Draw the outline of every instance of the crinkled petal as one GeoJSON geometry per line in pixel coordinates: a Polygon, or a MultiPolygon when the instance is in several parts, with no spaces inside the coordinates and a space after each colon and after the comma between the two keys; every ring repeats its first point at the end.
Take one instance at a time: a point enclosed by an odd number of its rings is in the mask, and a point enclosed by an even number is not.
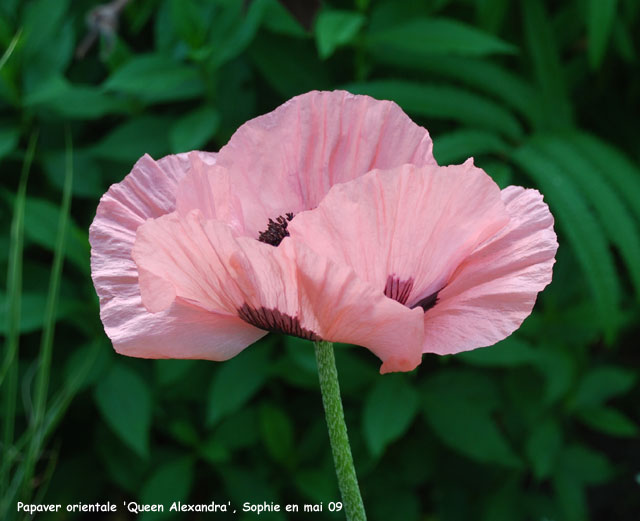
{"type": "Polygon", "coordinates": [[[393,102],[376,100],[367,96],[357,96],[343,91],[325,92],[314,91],[294,98],[270,113],[252,120],[241,126],[219,153],[216,162],[229,170],[233,192],[242,204],[242,220],[246,235],[255,237],[266,228],[269,218],[276,218],[289,212],[295,213],[316,207],[333,185],[351,180],[375,168],[387,169],[409,163],[420,165],[435,164],[432,152],[432,142],[426,129],[417,125],[393,102]]]}
{"type": "Polygon", "coordinates": [[[358,275],[382,291],[390,284],[398,288],[397,295],[388,295],[410,307],[444,287],[457,267],[477,246],[500,230],[509,220],[498,187],[488,175],[468,161],[463,165],[446,167],[405,165],[389,171],[374,171],[348,183],[334,186],[316,209],[298,214],[288,226],[292,238],[304,242],[316,251],[353,268],[358,275]]]}
{"type": "Polygon", "coordinates": [[[237,318],[226,315],[215,316],[193,307],[182,304],[172,305],[161,313],[151,314],[142,304],[138,283],[139,275],[137,267],[131,256],[137,229],[146,219],[159,217],[175,210],[176,185],[190,172],[192,164],[203,162],[213,166],[216,155],[202,151],[164,157],[157,162],[147,155],[140,159],[122,182],[112,186],[102,198],[90,230],[92,278],[100,299],[101,317],[107,334],[118,352],[130,356],[149,357],[204,358],[225,359],[236,353],[239,334],[245,337],[239,344],[254,342],[262,333],[237,318]],[[235,340],[231,345],[226,342],[230,336],[235,340]],[[212,355],[212,345],[217,353],[212,355]]]}
{"type": "Polygon", "coordinates": [[[532,310],[538,293],[551,281],[553,265],[558,244],[553,228],[553,218],[539,191],[511,186],[502,191],[502,198],[511,217],[509,224],[495,236],[477,248],[457,269],[446,288],[439,295],[438,304],[425,314],[425,341],[422,351],[442,354],[451,354],[493,344],[505,338],[518,328],[532,310]]]}
{"type": "Polygon", "coordinates": [[[157,310],[182,302],[214,312],[236,314],[257,327],[292,334],[306,338],[355,343],[369,348],[384,361],[383,371],[411,370],[420,364],[423,326],[422,313],[405,307],[385,297],[383,293],[358,278],[350,268],[333,264],[329,259],[315,254],[305,246],[287,239],[277,248],[243,236],[236,236],[228,225],[219,221],[208,220],[197,210],[183,216],[177,212],[146,223],[139,229],[133,256],[145,277],[140,279],[143,302],[150,309],[157,310]]]}
{"type": "Polygon", "coordinates": [[[308,306],[316,319],[319,336],[326,340],[360,345],[368,348],[383,361],[380,372],[412,371],[421,363],[421,344],[424,332],[422,310],[418,309],[411,310],[397,302],[388,298],[379,290],[357,277],[356,273],[346,265],[335,263],[313,252],[303,244],[290,241],[296,246],[300,291],[303,309],[308,306]]]}

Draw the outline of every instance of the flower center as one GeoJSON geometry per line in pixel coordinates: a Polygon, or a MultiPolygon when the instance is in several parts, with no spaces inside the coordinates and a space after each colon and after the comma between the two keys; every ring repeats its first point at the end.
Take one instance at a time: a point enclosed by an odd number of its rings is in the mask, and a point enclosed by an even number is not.
{"type": "MultiPolygon", "coordinates": [[[[407,280],[401,280],[393,275],[389,275],[385,286],[384,293],[386,296],[406,306],[415,281],[411,278],[407,280]]],[[[435,306],[437,302],[438,295],[442,288],[441,289],[427,296],[420,300],[412,306],[407,306],[413,309],[420,306],[425,312],[435,306]]]]}
{"type": "Polygon", "coordinates": [[[245,303],[238,311],[239,317],[253,326],[269,331],[287,334],[309,340],[316,341],[322,340],[316,333],[301,326],[298,318],[290,316],[281,312],[277,309],[268,309],[264,307],[254,308],[245,303]]]}
{"type": "Polygon", "coordinates": [[[276,217],[275,221],[269,217],[268,228],[259,234],[258,240],[265,243],[270,244],[274,246],[278,246],[284,238],[290,235],[287,229],[288,224],[294,217],[293,213],[288,212],[283,216],[276,217]]]}

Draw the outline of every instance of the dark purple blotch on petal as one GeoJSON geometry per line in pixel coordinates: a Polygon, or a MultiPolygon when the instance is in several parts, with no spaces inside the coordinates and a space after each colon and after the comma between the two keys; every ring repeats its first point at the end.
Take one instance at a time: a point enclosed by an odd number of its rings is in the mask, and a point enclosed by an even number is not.
{"type": "Polygon", "coordinates": [[[321,339],[316,333],[301,326],[298,318],[290,316],[281,312],[277,309],[268,309],[264,307],[257,308],[252,308],[247,303],[237,310],[239,317],[250,324],[261,329],[273,332],[278,332],[313,341],[320,341],[321,339]]]}
{"type": "MultiPolygon", "coordinates": [[[[393,275],[389,275],[384,290],[384,294],[388,297],[406,306],[414,284],[414,279],[402,280],[393,275]]],[[[442,288],[441,289],[421,299],[412,306],[407,306],[413,309],[420,306],[425,312],[435,306],[437,302],[438,295],[442,288]]]]}

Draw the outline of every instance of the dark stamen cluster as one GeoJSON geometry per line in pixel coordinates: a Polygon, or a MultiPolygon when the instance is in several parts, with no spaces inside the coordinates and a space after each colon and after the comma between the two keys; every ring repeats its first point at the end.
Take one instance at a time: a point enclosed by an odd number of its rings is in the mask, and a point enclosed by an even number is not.
{"type": "Polygon", "coordinates": [[[294,217],[293,213],[286,213],[285,216],[278,216],[275,221],[270,217],[267,230],[259,233],[258,240],[265,243],[275,246],[278,246],[284,238],[290,235],[287,229],[289,223],[294,217]]]}

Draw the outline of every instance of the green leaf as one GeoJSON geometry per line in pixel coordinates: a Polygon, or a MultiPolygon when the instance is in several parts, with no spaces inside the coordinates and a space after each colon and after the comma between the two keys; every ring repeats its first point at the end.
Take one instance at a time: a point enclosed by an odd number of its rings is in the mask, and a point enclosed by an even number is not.
{"type": "Polygon", "coordinates": [[[175,384],[184,378],[188,378],[189,371],[193,370],[194,366],[197,362],[194,360],[185,360],[177,359],[163,360],[159,359],[154,361],[155,376],[159,384],[165,386],[175,384]]]}
{"type": "Polygon", "coordinates": [[[172,514],[169,509],[173,502],[184,502],[188,500],[194,477],[194,466],[191,457],[183,457],[163,464],[157,467],[142,487],[140,494],[139,502],[147,505],[162,504],[166,506],[164,512],[144,512],[142,518],[143,520],[160,519],[172,514]]]}
{"type": "Polygon", "coordinates": [[[104,159],[120,161],[130,165],[146,153],[155,158],[161,158],[169,152],[168,132],[158,132],[167,128],[172,120],[163,117],[153,116],[143,116],[127,121],[116,128],[89,150],[94,156],[104,159]]]}
{"type": "MultiPolygon", "coordinates": [[[[25,216],[25,237],[45,248],[53,251],[55,247],[55,241],[60,210],[55,204],[45,200],[30,197],[26,199],[25,216]]],[[[70,219],[67,223],[65,252],[70,261],[84,273],[89,272],[89,246],[87,232],[81,230],[70,219]]]]}
{"type": "MultiPolygon", "coordinates": [[[[23,292],[21,299],[21,307],[19,331],[22,333],[28,333],[40,330],[44,323],[44,313],[46,305],[47,295],[43,293],[23,292]]],[[[78,307],[74,300],[63,299],[58,302],[55,317],[57,321],[71,315],[78,307]]],[[[7,312],[8,300],[3,292],[0,292],[0,334],[7,335],[7,312]]]]}
{"type": "Polygon", "coordinates": [[[637,378],[637,374],[632,370],[614,366],[601,366],[592,369],[586,373],[580,382],[576,391],[572,404],[574,409],[591,408],[595,406],[599,406],[609,399],[626,393],[635,385],[637,378]]]}
{"type": "Polygon", "coordinates": [[[316,89],[320,90],[330,88],[332,84],[324,64],[319,59],[315,48],[306,41],[296,42],[296,45],[291,45],[291,39],[264,33],[253,44],[250,49],[250,54],[253,64],[262,75],[270,86],[282,96],[287,98],[316,89]],[[284,60],[280,57],[287,55],[288,59],[284,60]]]}
{"type": "Polygon", "coordinates": [[[617,5],[617,0],[589,0],[587,4],[587,28],[589,64],[594,69],[598,68],[602,62],[611,32],[616,13],[617,5]]]}
{"type": "MultiPolygon", "coordinates": [[[[104,193],[105,189],[102,180],[102,173],[93,157],[85,150],[75,150],[73,157],[73,169],[74,173],[72,189],[74,196],[95,199],[104,193]]],[[[65,155],[64,151],[55,149],[42,154],[42,159],[40,163],[46,174],[49,181],[59,189],[63,188],[65,155]]]]}
{"type": "Polygon", "coordinates": [[[99,382],[95,389],[95,399],[99,409],[105,421],[122,441],[140,456],[146,459],[149,451],[149,440],[152,412],[152,399],[146,383],[135,371],[120,363],[115,363],[99,382]]]}
{"type": "Polygon", "coordinates": [[[125,113],[129,110],[124,101],[104,92],[98,88],[87,85],[71,84],[64,78],[52,76],[48,81],[38,85],[36,89],[30,91],[24,100],[24,106],[32,107],[39,111],[48,110],[59,116],[71,119],[97,119],[108,114],[125,113]]]}
{"type": "Polygon", "coordinates": [[[294,435],[292,421],[283,409],[270,404],[264,404],[260,409],[260,428],[263,440],[268,452],[274,460],[283,463],[289,462],[294,454],[294,435]]]}
{"type": "Polygon", "coordinates": [[[603,230],[590,211],[578,190],[559,166],[545,156],[537,149],[530,145],[525,145],[516,150],[513,157],[520,168],[532,177],[545,195],[560,227],[569,241],[582,268],[584,275],[593,295],[593,302],[608,342],[612,341],[615,335],[621,313],[620,308],[620,287],[613,259],[608,247],[603,230]]]}
{"type": "Polygon", "coordinates": [[[640,231],[636,223],[616,193],[607,181],[607,171],[602,171],[597,165],[585,158],[581,151],[573,145],[559,137],[545,137],[535,139],[535,145],[553,160],[587,197],[599,216],[602,225],[612,242],[619,250],[627,266],[638,298],[640,298],[640,231]]]}
{"type": "Polygon", "coordinates": [[[539,480],[549,477],[553,471],[557,461],[562,445],[562,432],[557,422],[552,419],[548,419],[537,424],[527,440],[525,447],[526,454],[533,471],[535,477],[539,480]]]}
{"type": "Polygon", "coordinates": [[[56,36],[63,21],[68,8],[69,0],[36,0],[26,4],[23,15],[24,37],[24,43],[23,52],[27,55],[34,55],[44,49],[56,40],[56,36]]]}
{"type": "Polygon", "coordinates": [[[407,431],[414,419],[418,409],[418,395],[415,389],[408,384],[404,375],[387,375],[380,378],[376,384],[370,391],[366,397],[363,412],[363,433],[365,441],[371,453],[376,457],[381,456],[389,444],[399,438],[407,431]]]}
{"type": "Polygon", "coordinates": [[[567,447],[562,451],[559,463],[559,467],[576,481],[590,485],[596,485],[606,482],[613,474],[613,469],[608,459],[601,453],[583,445],[574,444],[567,447]]]}
{"type": "Polygon", "coordinates": [[[316,42],[319,54],[322,59],[328,58],[339,47],[352,42],[365,22],[364,16],[358,12],[339,10],[324,10],[318,15],[315,25],[315,34],[316,42]]]}
{"type": "Polygon", "coordinates": [[[504,107],[486,98],[460,88],[452,86],[440,86],[416,83],[402,80],[380,80],[363,83],[353,83],[346,86],[346,90],[359,94],[367,94],[378,99],[388,99],[396,101],[407,112],[423,117],[449,119],[469,125],[493,130],[506,136],[517,139],[522,135],[522,128],[517,119],[504,107]]]}
{"type": "Polygon", "coordinates": [[[467,158],[485,154],[503,154],[507,152],[508,148],[507,144],[498,136],[490,132],[484,130],[468,129],[461,129],[437,137],[434,142],[434,148],[433,152],[439,164],[445,164],[460,163],[464,162],[467,158]]]}
{"type": "Polygon", "coordinates": [[[579,417],[582,422],[594,429],[612,436],[625,437],[635,437],[638,433],[638,427],[634,422],[621,412],[616,409],[605,407],[595,407],[591,408],[580,410],[579,417]]]}
{"type": "Polygon", "coordinates": [[[213,379],[208,398],[207,411],[207,423],[212,426],[226,416],[238,410],[252,398],[265,383],[268,373],[269,349],[263,342],[244,351],[239,355],[219,366],[213,379]]]}
{"type": "Polygon", "coordinates": [[[114,72],[103,85],[104,90],[121,92],[135,96],[149,103],[189,99],[200,96],[204,90],[204,84],[198,71],[195,67],[174,61],[169,57],[159,54],[137,55],[114,72]]]}
{"type": "Polygon", "coordinates": [[[467,363],[483,367],[503,367],[507,368],[530,364],[535,362],[539,357],[538,352],[530,345],[526,342],[512,336],[490,347],[478,349],[457,354],[455,357],[467,363]]]}
{"type": "Polygon", "coordinates": [[[173,153],[177,153],[200,149],[212,138],[218,128],[220,121],[220,116],[216,110],[208,106],[204,106],[187,114],[176,121],[173,125],[170,132],[170,140],[173,153]]]}
{"type": "Polygon", "coordinates": [[[551,128],[564,128],[570,125],[572,120],[571,107],[568,98],[564,72],[555,40],[554,32],[542,2],[538,0],[523,0],[522,9],[525,37],[528,45],[536,75],[537,82],[541,88],[544,102],[542,106],[546,125],[551,128]]]}
{"type": "Polygon", "coordinates": [[[477,0],[475,3],[478,24],[485,29],[493,33],[497,33],[502,26],[509,6],[509,0],[477,0]]]}
{"type": "Polygon", "coordinates": [[[505,42],[494,36],[481,30],[453,19],[441,18],[417,18],[384,30],[370,34],[367,38],[367,43],[370,47],[373,54],[402,54],[411,56],[412,60],[418,62],[422,59],[434,55],[448,55],[485,56],[493,54],[515,54],[519,50],[514,46],[505,42]]]}
{"type": "Polygon", "coordinates": [[[602,172],[606,173],[606,178],[609,183],[616,188],[619,195],[624,198],[629,208],[634,212],[636,219],[640,221],[640,197],[636,197],[640,192],[640,168],[621,152],[613,146],[598,138],[589,134],[576,132],[569,135],[567,139],[577,146],[583,156],[593,162],[602,172]]]}
{"type": "Polygon", "coordinates": [[[5,126],[4,124],[0,126],[0,159],[12,152],[16,147],[18,143],[20,135],[19,128],[15,127],[5,126]]]}
{"type": "Polygon", "coordinates": [[[492,418],[492,412],[499,404],[497,390],[491,380],[477,373],[465,371],[444,371],[427,379],[421,392],[424,418],[441,441],[453,450],[479,462],[498,464],[517,468],[522,464],[492,418]]]}
{"type": "Polygon", "coordinates": [[[262,25],[275,33],[300,38],[304,38],[308,36],[307,32],[304,28],[278,0],[267,0],[264,13],[262,25]]]}

